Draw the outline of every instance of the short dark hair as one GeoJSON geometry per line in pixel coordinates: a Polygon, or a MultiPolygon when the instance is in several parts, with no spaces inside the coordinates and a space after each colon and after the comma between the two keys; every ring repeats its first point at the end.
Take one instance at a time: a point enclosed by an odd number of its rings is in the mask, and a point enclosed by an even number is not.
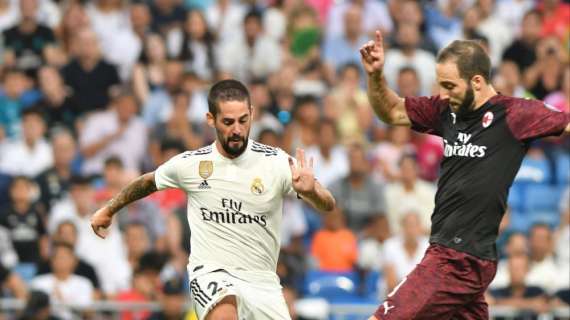
{"type": "Polygon", "coordinates": [[[169,150],[175,150],[178,152],[176,153],[181,153],[185,151],[186,149],[185,145],[184,145],[183,141],[177,138],[169,137],[167,136],[160,141],[160,151],[163,153],[169,150]]]}
{"type": "Polygon", "coordinates": [[[118,156],[114,155],[107,158],[104,163],[104,167],[106,168],[110,166],[114,166],[119,168],[123,170],[124,166],[123,162],[118,156]]]}
{"type": "Polygon", "coordinates": [[[419,76],[417,70],[413,67],[409,65],[406,65],[402,67],[398,70],[398,75],[400,75],[404,73],[412,73],[417,79],[419,76]]]}
{"type": "Polygon", "coordinates": [[[208,95],[208,104],[209,112],[215,117],[219,110],[219,102],[236,101],[246,101],[251,110],[251,102],[250,95],[248,90],[243,83],[233,79],[228,79],[217,82],[213,85],[208,95]]]}
{"type": "Polygon", "coordinates": [[[467,81],[476,75],[480,75],[488,82],[490,81],[491,63],[489,57],[481,45],[477,41],[467,40],[456,40],[440,51],[437,57],[437,63],[442,63],[452,61],[456,63],[461,78],[467,81]]]}
{"type": "MultiPolygon", "coordinates": [[[[52,251],[54,252],[57,250],[55,249],[62,248],[67,249],[71,254],[75,256],[74,247],[69,243],[61,241],[54,241],[52,244],[52,251]]],[[[53,255],[52,256],[53,258],[53,255]]]]}
{"type": "Polygon", "coordinates": [[[263,14],[260,10],[253,8],[249,10],[244,17],[243,21],[244,25],[248,20],[253,19],[258,23],[261,25],[262,25],[263,14]]]}

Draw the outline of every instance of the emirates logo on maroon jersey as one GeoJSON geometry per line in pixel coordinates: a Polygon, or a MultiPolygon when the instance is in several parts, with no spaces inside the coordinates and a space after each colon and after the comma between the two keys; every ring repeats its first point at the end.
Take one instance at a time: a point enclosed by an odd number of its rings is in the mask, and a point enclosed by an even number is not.
{"type": "Polygon", "coordinates": [[[482,124],[484,128],[487,128],[492,122],[494,118],[494,114],[491,112],[489,111],[485,113],[482,120],[482,124]]]}

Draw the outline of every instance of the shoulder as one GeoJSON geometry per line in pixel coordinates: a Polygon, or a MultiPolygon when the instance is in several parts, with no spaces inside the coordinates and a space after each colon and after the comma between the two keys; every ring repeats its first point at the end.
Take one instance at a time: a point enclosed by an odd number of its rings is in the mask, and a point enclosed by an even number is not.
{"type": "Polygon", "coordinates": [[[192,157],[195,158],[201,158],[212,153],[212,145],[208,145],[198,149],[184,152],[179,155],[182,159],[187,159],[192,157]]]}
{"type": "Polygon", "coordinates": [[[251,142],[251,146],[250,150],[254,153],[256,153],[265,157],[282,157],[286,155],[286,154],[283,150],[279,148],[266,145],[252,140],[251,142]]]}

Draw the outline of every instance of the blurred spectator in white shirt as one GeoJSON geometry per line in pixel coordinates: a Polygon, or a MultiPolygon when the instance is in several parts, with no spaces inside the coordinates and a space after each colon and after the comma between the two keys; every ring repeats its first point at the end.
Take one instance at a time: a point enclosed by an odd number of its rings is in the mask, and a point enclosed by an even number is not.
{"type": "Polygon", "coordinates": [[[342,35],[345,29],[345,21],[343,18],[347,10],[353,5],[360,7],[362,11],[361,27],[363,31],[363,33],[371,35],[377,30],[381,30],[385,35],[393,30],[393,23],[387,7],[385,3],[381,1],[371,0],[350,0],[348,1],[334,1],[335,3],[330,9],[328,14],[326,30],[327,36],[335,36],[342,35]]]}
{"type": "Polygon", "coordinates": [[[121,91],[112,103],[110,110],[99,113],[93,114],[88,118],[82,131],[79,139],[82,154],[85,158],[82,169],[84,174],[101,174],[103,170],[104,161],[111,156],[116,156],[120,158],[127,170],[138,170],[139,167],[145,155],[147,143],[147,129],[142,119],[137,114],[137,103],[133,94],[126,89],[121,91]]]}
{"type": "Polygon", "coordinates": [[[324,119],[319,122],[318,129],[319,134],[318,139],[318,146],[312,146],[306,150],[306,155],[308,159],[312,158],[315,164],[314,168],[315,176],[323,186],[327,187],[337,180],[343,178],[348,174],[349,170],[348,156],[344,147],[339,144],[339,136],[334,122],[328,119],[324,119]]]}
{"type": "Polygon", "coordinates": [[[415,156],[411,155],[404,155],[400,160],[400,179],[387,185],[386,190],[387,214],[391,231],[395,234],[400,233],[400,222],[403,214],[410,211],[414,211],[418,213],[420,220],[421,228],[424,234],[428,235],[431,227],[431,217],[434,207],[434,203],[436,188],[433,184],[424,181],[418,178],[418,169],[415,156]]]}
{"type": "Polygon", "coordinates": [[[53,160],[52,147],[44,137],[46,130],[46,125],[40,110],[36,107],[27,109],[22,112],[22,138],[8,142],[2,146],[0,157],[0,171],[12,175],[24,175],[33,178],[53,165],[53,160]]]}
{"type": "Polygon", "coordinates": [[[559,286],[559,274],[560,270],[555,263],[553,252],[554,246],[553,232],[548,225],[540,224],[536,224],[531,227],[529,235],[530,259],[530,266],[526,281],[528,285],[537,286],[542,288],[551,295],[559,286]]]}
{"type": "Polygon", "coordinates": [[[385,241],[384,246],[384,255],[383,259],[384,263],[384,275],[385,286],[387,293],[393,290],[402,279],[411,272],[423,257],[429,245],[428,238],[422,234],[421,222],[418,214],[414,212],[409,212],[402,216],[400,221],[402,232],[385,241]]]}
{"type": "Polygon", "coordinates": [[[495,276],[489,287],[491,289],[496,289],[503,288],[509,286],[510,282],[509,266],[508,257],[519,255],[523,255],[528,256],[529,250],[527,237],[522,233],[512,233],[509,237],[505,248],[505,252],[507,259],[502,259],[498,262],[497,271],[495,276]]]}
{"type": "Polygon", "coordinates": [[[247,12],[245,7],[237,1],[227,0],[217,0],[216,3],[211,4],[206,10],[206,18],[211,29],[217,34],[218,42],[222,44],[242,35],[243,20],[247,12]]]}
{"type": "Polygon", "coordinates": [[[277,71],[281,65],[281,49],[278,42],[274,39],[265,35],[262,22],[262,13],[252,8],[245,16],[243,20],[243,27],[240,26],[244,31],[243,35],[235,36],[220,43],[219,58],[220,68],[221,72],[226,73],[237,79],[247,82],[253,78],[266,77],[271,73],[277,71]]]}
{"type": "Polygon", "coordinates": [[[501,60],[502,53],[513,40],[513,30],[510,30],[507,24],[497,13],[498,11],[495,4],[495,0],[478,0],[477,5],[480,15],[480,21],[476,29],[489,40],[489,54],[493,66],[497,66],[501,60]]]}

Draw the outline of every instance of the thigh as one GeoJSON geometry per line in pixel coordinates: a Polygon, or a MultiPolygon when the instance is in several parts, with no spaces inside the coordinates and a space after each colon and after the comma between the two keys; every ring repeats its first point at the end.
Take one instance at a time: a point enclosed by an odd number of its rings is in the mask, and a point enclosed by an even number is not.
{"type": "Polygon", "coordinates": [[[221,319],[228,320],[238,320],[238,315],[236,297],[232,295],[230,296],[226,296],[213,307],[210,312],[208,312],[205,319],[208,320],[217,320],[221,319]]]}
{"type": "Polygon", "coordinates": [[[487,304],[483,293],[481,293],[475,300],[471,302],[464,305],[458,309],[453,318],[455,320],[489,320],[488,304],[487,304]]]}
{"type": "Polygon", "coordinates": [[[234,302],[234,306],[237,308],[239,304],[239,293],[237,287],[236,280],[224,271],[213,271],[215,272],[206,273],[195,278],[190,281],[190,298],[192,306],[199,320],[205,320],[214,307],[223,301],[228,303],[222,304],[224,310],[231,307],[231,302],[234,302]],[[225,299],[229,297],[235,297],[232,299],[225,299]]]}
{"type": "Polygon", "coordinates": [[[291,319],[287,305],[280,285],[260,284],[249,283],[241,288],[242,305],[240,311],[240,320],[242,317],[242,313],[244,319],[266,320],[289,320],[291,319]]]}

